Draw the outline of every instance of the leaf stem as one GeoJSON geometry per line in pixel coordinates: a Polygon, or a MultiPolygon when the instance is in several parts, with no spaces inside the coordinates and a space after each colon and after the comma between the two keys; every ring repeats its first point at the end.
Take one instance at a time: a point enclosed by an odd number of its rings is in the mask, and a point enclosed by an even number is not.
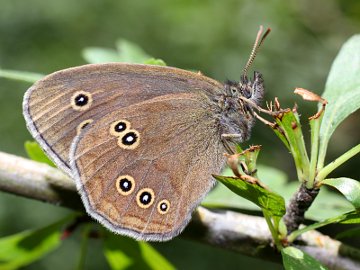
{"type": "Polygon", "coordinates": [[[317,229],[326,225],[334,223],[338,223],[344,220],[350,216],[354,214],[358,214],[356,210],[353,211],[349,212],[336,217],[329,218],[323,221],[315,223],[310,225],[294,231],[288,236],[288,240],[290,243],[292,242],[298,237],[302,234],[308,231],[317,229]]]}
{"type": "Polygon", "coordinates": [[[263,214],[264,216],[270,231],[275,244],[275,245],[279,251],[283,248],[280,242],[279,238],[278,233],[273,224],[271,217],[267,211],[263,209],[263,214]]]}
{"type": "Polygon", "coordinates": [[[318,183],[325,179],[330,173],[341,165],[348,160],[360,152],[360,144],[358,144],[358,145],[352,148],[330,163],[320,170],[316,178],[316,182],[318,182],[318,183]]]}
{"type": "Polygon", "coordinates": [[[311,134],[311,152],[309,170],[309,177],[307,182],[306,183],[306,187],[309,189],[313,188],[316,174],[316,166],[318,158],[319,140],[320,125],[323,117],[323,113],[322,112],[318,118],[311,118],[310,120],[311,134]]]}

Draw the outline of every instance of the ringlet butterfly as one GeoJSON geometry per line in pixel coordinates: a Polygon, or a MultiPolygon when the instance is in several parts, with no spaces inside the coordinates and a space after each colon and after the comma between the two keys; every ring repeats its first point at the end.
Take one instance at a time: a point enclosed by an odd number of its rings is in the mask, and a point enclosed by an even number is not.
{"type": "Polygon", "coordinates": [[[180,233],[188,223],[195,208],[214,185],[211,173],[220,173],[225,163],[223,156],[224,151],[232,152],[233,143],[239,143],[248,139],[254,122],[253,105],[259,105],[263,97],[264,89],[262,74],[255,72],[253,79],[248,79],[247,71],[255,57],[257,51],[270,29],[264,33],[261,26],[252,51],[239,82],[227,82],[223,84],[201,74],[170,67],[120,63],[95,64],[66,69],[51,74],[35,83],[25,94],[23,104],[23,111],[29,131],[58,167],[74,179],[87,213],[113,232],[130,236],[138,240],[166,241],[180,233]]]}

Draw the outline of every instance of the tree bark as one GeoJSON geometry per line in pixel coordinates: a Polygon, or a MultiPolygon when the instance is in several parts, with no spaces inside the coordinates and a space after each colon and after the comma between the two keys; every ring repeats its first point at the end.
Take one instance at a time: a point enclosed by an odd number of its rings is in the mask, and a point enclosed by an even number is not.
{"type": "MultiPolygon", "coordinates": [[[[261,217],[251,216],[228,210],[208,209],[199,206],[193,216],[192,221],[181,236],[208,244],[237,252],[246,255],[280,263],[281,255],[273,248],[271,236],[265,220],[261,217]]],[[[74,182],[59,170],[48,165],[5,153],[0,152],[0,190],[21,196],[46,202],[80,211],[84,211],[80,198],[76,191],[74,182]]],[[[302,235],[296,247],[310,254],[331,269],[341,270],[360,269],[360,255],[357,250],[316,231],[310,231],[302,235]]]]}

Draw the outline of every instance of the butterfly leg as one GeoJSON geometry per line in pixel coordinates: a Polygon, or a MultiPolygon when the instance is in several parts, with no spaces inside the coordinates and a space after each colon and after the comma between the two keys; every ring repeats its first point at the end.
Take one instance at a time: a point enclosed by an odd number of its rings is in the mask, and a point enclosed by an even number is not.
{"type": "Polygon", "coordinates": [[[235,141],[237,141],[241,140],[242,142],[243,136],[240,134],[228,134],[226,133],[221,135],[223,143],[225,148],[228,152],[230,154],[234,154],[235,152],[231,146],[230,146],[229,142],[230,142],[234,139],[238,139],[235,141]]]}
{"type": "Polygon", "coordinates": [[[221,137],[226,140],[230,140],[235,138],[238,139],[242,139],[243,137],[243,135],[239,134],[230,134],[224,133],[226,134],[222,134],[221,137]]]}

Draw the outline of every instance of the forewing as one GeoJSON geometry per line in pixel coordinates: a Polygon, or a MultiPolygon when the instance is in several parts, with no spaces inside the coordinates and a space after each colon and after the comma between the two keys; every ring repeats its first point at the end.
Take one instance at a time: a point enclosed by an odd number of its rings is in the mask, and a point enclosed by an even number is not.
{"type": "Polygon", "coordinates": [[[114,111],[142,101],[166,94],[192,91],[199,89],[210,95],[222,86],[219,83],[198,73],[190,72],[174,68],[157,66],[116,63],[107,64],[87,65],[55,72],[34,84],[25,94],[23,105],[23,110],[29,131],[58,166],[71,175],[69,164],[69,151],[71,143],[81,128],[102,118],[102,116],[114,111]],[[81,94],[88,98],[86,106],[78,106],[83,100],[81,94]]]}
{"type": "Polygon", "coordinates": [[[114,232],[131,236],[141,240],[167,240],[179,234],[190,219],[193,210],[214,184],[211,174],[220,172],[223,165],[223,148],[216,120],[212,117],[210,102],[202,92],[164,95],[147,101],[116,110],[91,125],[74,141],[71,152],[71,166],[75,175],[77,185],[88,213],[114,232]],[[127,140],[131,134],[137,136],[136,140],[127,140]],[[118,132],[114,131],[117,124],[118,132]]]}

